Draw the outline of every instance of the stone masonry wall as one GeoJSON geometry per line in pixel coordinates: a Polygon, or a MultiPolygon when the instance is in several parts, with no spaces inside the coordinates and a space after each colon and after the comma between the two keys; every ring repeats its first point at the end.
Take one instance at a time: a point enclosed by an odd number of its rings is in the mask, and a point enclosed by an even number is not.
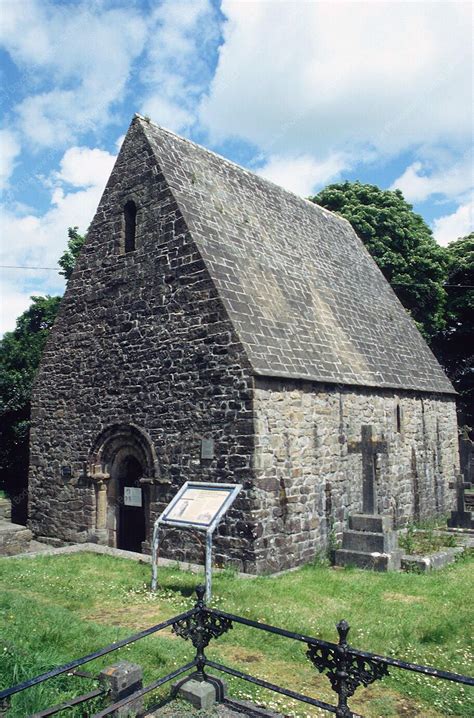
{"type": "MultiPolygon", "coordinates": [[[[243,483],[244,488],[215,537],[215,561],[251,572],[280,570],[312,559],[316,552],[327,547],[331,532],[339,536],[349,513],[361,510],[361,457],[347,452],[347,441],[359,441],[362,424],[373,424],[375,438],[386,438],[389,454],[378,456],[379,511],[393,516],[396,524],[450,510],[454,500],[446,485],[458,467],[455,408],[451,398],[381,390],[344,388],[299,381],[256,378],[190,233],[138,122],[128,134],[88,234],[88,238],[66,292],[37,376],[32,405],[29,520],[35,534],[70,541],[101,541],[97,479],[94,455],[99,438],[119,425],[140,432],[156,460],[146,478],[148,535],[154,520],[185,480],[243,483]],[[136,249],[125,254],[123,205],[133,199],[137,207],[136,249]],[[201,438],[214,439],[214,458],[201,458],[201,438]],[[397,427],[397,404],[401,425],[397,427]]],[[[203,534],[169,530],[163,537],[161,554],[179,560],[203,561],[203,534]]]]}
{"type": "Polygon", "coordinates": [[[257,566],[261,570],[271,571],[296,565],[310,560],[341,535],[349,514],[362,512],[362,465],[360,453],[348,453],[348,442],[361,440],[361,425],[372,425],[375,439],[386,439],[389,453],[377,455],[377,492],[379,512],[393,517],[396,526],[447,512],[454,504],[454,492],[447,487],[458,468],[457,427],[454,399],[444,396],[418,395],[408,392],[327,386],[306,382],[257,379],[254,404],[256,426],[255,491],[258,508],[255,517],[259,526],[259,537],[255,545],[257,566]]]}
{"type": "MultiPolygon", "coordinates": [[[[29,520],[34,533],[70,541],[96,540],[96,488],[87,473],[91,450],[101,432],[115,424],[136,426],[148,436],[158,461],[150,492],[149,522],[154,520],[185,480],[240,481],[248,487],[253,453],[252,389],[253,383],[244,354],[174,200],[137,125],[126,140],[88,234],[88,238],[61,305],[60,315],[48,341],[34,390],[32,415],[29,520]],[[136,250],[125,254],[123,248],[124,227],[123,206],[130,198],[138,205],[136,250]],[[213,459],[201,459],[201,437],[214,439],[215,455],[213,459]],[[62,478],[63,466],[71,467],[71,477],[62,478]]],[[[253,562],[250,499],[246,488],[240,495],[215,541],[215,558],[221,562],[234,559],[240,569],[253,562]]],[[[164,540],[162,552],[172,558],[202,560],[204,551],[198,536],[175,532],[164,540]]]]}

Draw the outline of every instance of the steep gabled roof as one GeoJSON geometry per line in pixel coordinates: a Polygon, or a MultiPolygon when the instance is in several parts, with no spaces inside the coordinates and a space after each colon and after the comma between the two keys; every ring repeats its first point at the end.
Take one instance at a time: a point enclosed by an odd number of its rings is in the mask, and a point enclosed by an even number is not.
{"type": "Polygon", "coordinates": [[[203,148],[141,118],[134,121],[140,123],[207,267],[256,375],[296,378],[343,384],[453,393],[454,389],[405,310],[349,223],[336,215],[287,191],[203,148]]]}

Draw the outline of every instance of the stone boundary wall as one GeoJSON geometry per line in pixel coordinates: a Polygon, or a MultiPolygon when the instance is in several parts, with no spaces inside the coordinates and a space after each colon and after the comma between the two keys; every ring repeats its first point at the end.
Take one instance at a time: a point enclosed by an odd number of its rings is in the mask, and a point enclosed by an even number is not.
{"type": "Polygon", "coordinates": [[[374,439],[386,439],[389,453],[376,455],[378,511],[393,518],[395,527],[448,512],[454,504],[454,492],[447,487],[459,468],[455,400],[445,395],[427,395],[396,391],[332,386],[306,382],[258,378],[256,382],[254,404],[256,428],[255,473],[256,499],[259,507],[254,516],[259,526],[260,535],[255,546],[258,570],[276,570],[306,562],[340,538],[349,514],[360,513],[362,504],[362,463],[360,453],[348,453],[348,442],[360,440],[362,424],[373,425],[374,439]]]}

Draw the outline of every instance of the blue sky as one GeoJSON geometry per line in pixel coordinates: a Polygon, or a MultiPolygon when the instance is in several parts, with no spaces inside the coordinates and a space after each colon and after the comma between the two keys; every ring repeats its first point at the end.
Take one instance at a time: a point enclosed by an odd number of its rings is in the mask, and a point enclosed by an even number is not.
{"type": "MultiPolygon", "coordinates": [[[[54,267],[66,244],[68,225],[87,229],[134,111],[208,147],[305,197],[331,182],[358,179],[387,188],[398,187],[430,225],[437,240],[443,245],[473,230],[471,3],[434,1],[305,2],[226,0],[1,0],[0,52],[2,72],[0,142],[1,231],[0,264],[54,267]]],[[[63,281],[54,271],[1,269],[1,332],[14,328],[15,317],[28,306],[31,294],[63,293],[63,281]]]]}

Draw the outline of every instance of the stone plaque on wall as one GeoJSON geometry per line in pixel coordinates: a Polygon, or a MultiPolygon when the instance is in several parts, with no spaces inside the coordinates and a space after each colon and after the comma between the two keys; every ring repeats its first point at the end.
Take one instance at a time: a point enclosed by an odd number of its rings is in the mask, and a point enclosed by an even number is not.
{"type": "Polygon", "coordinates": [[[214,440],[207,438],[203,438],[201,442],[201,459],[214,459],[214,440]]]}

